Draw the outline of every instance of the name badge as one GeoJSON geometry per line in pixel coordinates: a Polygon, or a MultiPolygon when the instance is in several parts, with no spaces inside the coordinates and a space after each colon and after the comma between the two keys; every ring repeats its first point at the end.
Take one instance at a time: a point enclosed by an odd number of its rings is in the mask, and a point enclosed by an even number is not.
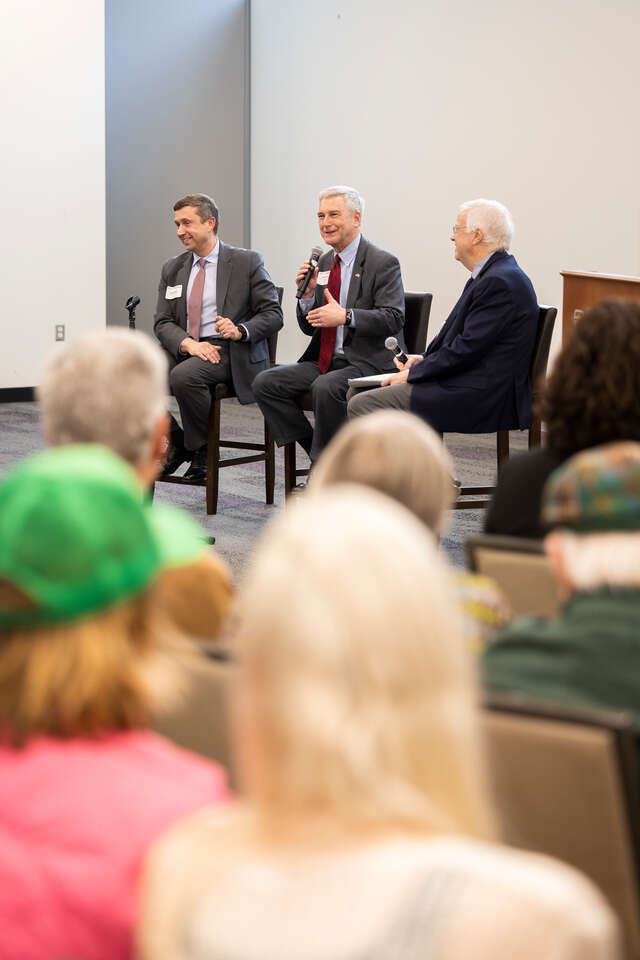
{"type": "Polygon", "coordinates": [[[317,277],[317,283],[322,286],[323,285],[327,285],[330,273],[329,269],[324,271],[319,271],[317,277]]]}
{"type": "Polygon", "coordinates": [[[165,299],[169,300],[179,298],[182,294],[182,285],[178,285],[174,286],[167,286],[166,288],[165,299]]]}

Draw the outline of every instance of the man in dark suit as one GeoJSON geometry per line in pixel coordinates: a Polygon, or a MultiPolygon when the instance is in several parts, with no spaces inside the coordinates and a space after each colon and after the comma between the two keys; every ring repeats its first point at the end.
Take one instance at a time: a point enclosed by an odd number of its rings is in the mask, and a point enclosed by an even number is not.
{"type": "MultiPolygon", "coordinates": [[[[396,257],[366,240],[360,230],[363,201],[358,192],[351,187],[335,186],[321,192],[318,215],[321,237],[333,249],[321,257],[297,309],[299,328],[312,339],[298,362],[268,370],[258,376],[253,385],[255,396],[279,446],[297,440],[314,461],[346,418],[346,397],[349,378],[393,370],[392,355],[383,345],[388,336],[395,335],[401,344],[404,319],[404,294],[399,262],[396,257]],[[312,395],[315,424],[314,429],[295,400],[309,389],[312,395]]],[[[305,260],[298,272],[295,282],[299,284],[311,265],[305,260]]]]}
{"type": "Polygon", "coordinates": [[[400,371],[382,381],[382,388],[354,394],[349,403],[349,416],[357,416],[382,408],[394,407],[412,411],[426,420],[439,432],[492,433],[500,429],[523,429],[530,424],[532,412],[532,388],[529,371],[536,333],[538,313],[537,300],[531,282],[508,252],[513,232],[513,223],[508,210],[497,201],[477,200],[462,204],[451,238],[455,245],[455,256],[471,273],[460,299],[424,355],[411,355],[405,364],[396,363],[400,371]]]}
{"type": "Polygon", "coordinates": [[[210,388],[220,383],[232,384],[240,403],[254,403],[252,384],[256,375],[269,367],[268,337],[282,327],[283,321],[277,291],[266,270],[260,253],[224,244],[218,237],[219,213],[214,201],[204,194],[192,194],[174,203],[176,233],[188,252],[166,261],[162,269],[154,325],[155,333],[169,357],[171,389],[179,404],[183,429],[171,418],[171,449],[165,465],[164,475],[172,474],[184,461],[192,461],[186,476],[195,481],[206,476],[207,427],[210,404],[210,388]]]}

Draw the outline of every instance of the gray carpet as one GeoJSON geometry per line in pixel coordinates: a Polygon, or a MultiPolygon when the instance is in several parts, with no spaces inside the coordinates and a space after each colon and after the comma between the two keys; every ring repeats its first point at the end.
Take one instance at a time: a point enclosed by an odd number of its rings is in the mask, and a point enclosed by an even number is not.
{"type": "MultiPolygon", "coordinates": [[[[230,565],[236,576],[240,575],[245,562],[261,530],[282,506],[284,499],[282,451],[277,451],[275,503],[272,507],[264,504],[264,464],[252,464],[229,467],[221,470],[218,514],[208,517],[206,513],[204,487],[159,483],[155,486],[158,501],[172,503],[189,511],[216,540],[216,548],[230,565]]],[[[37,403],[0,403],[0,472],[4,470],[23,457],[44,446],[39,428],[37,403]]],[[[463,484],[492,483],[495,475],[495,435],[449,435],[444,439],[456,463],[456,474],[463,484]]],[[[262,419],[256,405],[242,406],[234,400],[223,401],[222,435],[229,439],[260,440],[262,435],[262,419]]],[[[478,510],[451,511],[451,523],[442,541],[442,548],[452,563],[460,567],[465,565],[464,544],[467,535],[481,531],[483,512],[478,510]]],[[[526,447],[526,433],[511,433],[511,445],[513,452],[526,447]]],[[[305,466],[305,455],[298,447],[299,467],[305,466]]]]}

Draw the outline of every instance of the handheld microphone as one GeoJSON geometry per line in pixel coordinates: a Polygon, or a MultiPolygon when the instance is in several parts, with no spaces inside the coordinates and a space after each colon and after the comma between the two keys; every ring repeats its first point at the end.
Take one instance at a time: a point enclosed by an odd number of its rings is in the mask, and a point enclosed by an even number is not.
{"type": "Polygon", "coordinates": [[[391,336],[385,339],[385,347],[390,350],[392,350],[396,359],[403,364],[409,360],[407,355],[398,344],[397,338],[391,336]]]}
{"type": "Polygon", "coordinates": [[[322,248],[319,246],[313,246],[310,256],[310,266],[306,273],[298,285],[296,293],[296,298],[300,300],[303,296],[317,266],[320,257],[322,253],[322,248]]]}

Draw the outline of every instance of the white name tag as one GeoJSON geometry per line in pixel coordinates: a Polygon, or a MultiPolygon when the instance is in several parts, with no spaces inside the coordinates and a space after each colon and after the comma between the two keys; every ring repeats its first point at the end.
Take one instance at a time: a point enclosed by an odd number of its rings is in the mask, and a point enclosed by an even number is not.
{"type": "Polygon", "coordinates": [[[167,286],[166,289],[165,298],[169,300],[179,298],[182,294],[182,285],[178,285],[174,286],[167,286]]]}
{"type": "Polygon", "coordinates": [[[329,269],[324,271],[319,271],[317,277],[317,283],[320,285],[327,285],[330,273],[329,269]]]}

